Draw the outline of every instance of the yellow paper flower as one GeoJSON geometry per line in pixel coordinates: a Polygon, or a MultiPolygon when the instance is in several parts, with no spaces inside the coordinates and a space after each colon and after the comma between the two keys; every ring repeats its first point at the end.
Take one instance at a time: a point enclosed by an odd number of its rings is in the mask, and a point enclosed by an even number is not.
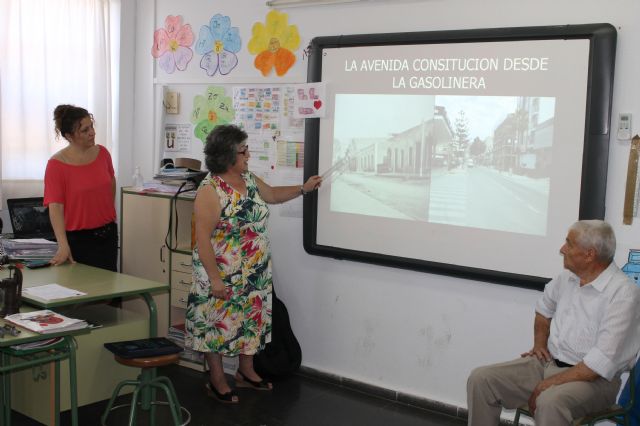
{"type": "Polygon", "coordinates": [[[266,24],[259,22],[255,24],[252,29],[252,37],[248,44],[248,49],[251,54],[257,55],[254,61],[254,65],[264,76],[268,75],[274,67],[277,75],[282,76],[295,64],[296,56],[292,53],[300,46],[300,37],[296,25],[288,25],[288,14],[272,10],[266,15],[266,24]]]}

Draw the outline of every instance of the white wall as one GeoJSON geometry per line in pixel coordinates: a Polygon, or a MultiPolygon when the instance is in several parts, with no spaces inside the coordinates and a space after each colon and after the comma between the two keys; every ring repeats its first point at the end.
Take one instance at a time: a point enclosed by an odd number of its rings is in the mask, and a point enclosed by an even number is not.
{"type": "MultiPolygon", "coordinates": [[[[466,407],[465,383],[468,373],[474,366],[512,358],[531,347],[533,308],[539,292],[442,276],[311,256],[305,253],[302,246],[302,220],[280,217],[278,206],[272,208],[271,235],[273,246],[275,287],[289,309],[294,330],[303,347],[303,365],[380,386],[466,407]]],[[[298,63],[284,79],[257,77],[251,74],[252,57],[245,52],[251,26],[255,21],[263,21],[268,9],[262,0],[240,1],[234,0],[175,2],[167,0],[138,0],[135,9],[135,28],[125,28],[126,35],[135,37],[134,48],[123,49],[123,64],[134,64],[122,81],[136,82],[123,88],[119,164],[119,183],[128,184],[135,164],[141,165],[144,176],[150,177],[155,170],[160,128],[157,87],[165,82],[270,83],[306,81],[306,63],[298,50],[298,63]],[[193,24],[195,33],[215,12],[231,16],[233,25],[240,27],[244,52],[240,57],[241,65],[232,80],[199,78],[194,74],[154,75],[154,63],[150,53],[153,30],[160,27],[168,14],[180,14],[193,24]]],[[[640,2],[629,0],[606,3],[601,0],[485,0],[435,0],[415,1],[389,0],[337,6],[322,6],[287,9],[292,24],[298,25],[305,47],[313,36],[348,34],[594,23],[609,22],[619,30],[613,109],[614,124],[619,112],[634,112],[637,133],[640,111],[637,47],[640,43],[640,35],[634,27],[634,19],[640,15],[640,2]]],[[[614,137],[611,142],[607,187],[607,218],[616,230],[619,242],[617,262],[625,264],[627,249],[638,246],[639,225],[622,226],[622,212],[629,142],[618,142],[614,137]]],[[[558,248],[565,236],[558,235],[558,248]]],[[[197,71],[197,62],[189,67],[197,71]]]]}

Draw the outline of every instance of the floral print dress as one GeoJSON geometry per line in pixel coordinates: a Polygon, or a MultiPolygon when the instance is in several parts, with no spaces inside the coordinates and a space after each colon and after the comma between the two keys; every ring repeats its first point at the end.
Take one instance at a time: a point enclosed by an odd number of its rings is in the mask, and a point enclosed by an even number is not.
{"type": "Polygon", "coordinates": [[[257,353],[271,340],[271,303],[272,283],[271,258],[266,226],[269,212],[266,202],[260,196],[252,173],[244,173],[243,177],[247,187],[247,196],[242,195],[218,176],[207,175],[200,186],[210,185],[216,190],[221,202],[221,218],[210,236],[221,278],[230,296],[228,300],[216,298],[210,295],[210,282],[199,256],[198,246],[193,250],[193,280],[188,299],[185,321],[186,335],[185,346],[201,352],[215,352],[225,356],[250,355],[257,353]]]}

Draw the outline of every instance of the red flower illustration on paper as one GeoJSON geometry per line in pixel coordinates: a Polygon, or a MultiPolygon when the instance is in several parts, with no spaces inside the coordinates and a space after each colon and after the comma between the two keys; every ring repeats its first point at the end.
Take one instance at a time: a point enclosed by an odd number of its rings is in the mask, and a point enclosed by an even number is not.
{"type": "Polygon", "coordinates": [[[170,16],[165,19],[165,28],[157,29],[154,33],[154,42],[151,52],[154,57],[159,59],[159,66],[166,72],[170,74],[174,72],[176,68],[181,71],[185,70],[189,62],[193,56],[193,52],[190,48],[194,41],[194,36],[190,24],[182,25],[182,16],[170,16]]]}

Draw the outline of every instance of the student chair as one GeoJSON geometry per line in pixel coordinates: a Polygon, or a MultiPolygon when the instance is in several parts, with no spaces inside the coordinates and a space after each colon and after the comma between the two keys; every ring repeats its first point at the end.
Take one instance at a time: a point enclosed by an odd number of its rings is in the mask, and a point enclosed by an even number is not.
{"type": "MultiPolygon", "coordinates": [[[[605,420],[609,420],[621,425],[630,426],[631,413],[635,400],[635,373],[637,366],[636,364],[629,372],[629,377],[627,380],[629,384],[629,399],[627,403],[622,406],[615,404],[604,411],[590,414],[573,421],[573,426],[582,425],[594,425],[598,422],[605,420]]],[[[524,414],[531,417],[527,404],[516,409],[516,413],[514,419],[514,425],[518,426],[520,415],[524,414]]]]}
{"type": "Polygon", "coordinates": [[[137,380],[124,380],[117,385],[101,418],[101,426],[106,426],[107,419],[111,411],[124,407],[130,407],[128,426],[135,426],[137,409],[150,410],[150,424],[155,425],[155,409],[157,405],[167,406],[170,410],[174,426],[184,426],[190,423],[191,417],[190,412],[179,404],[173,385],[166,376],[156,376],[156,368],[176,363],[179,359],[179,354],[174,354],[133,358],[123,358],[118,355],[114,355],[115,360],[121,364],[133,367],[142,368],[137,380]],[[124,386],[133,386],[134,390],[131,403],[112,406],[124,386]],[[156,388],[165,391],[167,401],[154,401],[156,388]]]}

